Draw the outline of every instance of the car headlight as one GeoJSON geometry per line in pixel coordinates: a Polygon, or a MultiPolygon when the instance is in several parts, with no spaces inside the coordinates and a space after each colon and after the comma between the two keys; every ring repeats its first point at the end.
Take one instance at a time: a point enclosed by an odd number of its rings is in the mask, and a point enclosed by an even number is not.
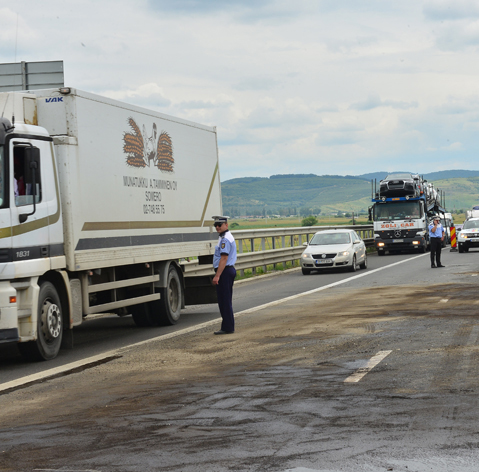
{"type": "Polygon", "coordinates": [[[311,255],[307,253],[303,253],[302,256],[304,258],[310,258],[311,256],[311,255]]]}
{"type": "Polygon", "coordinates": [[[346,256],[350,255],[350,252],[348,251],[341,251],[343,252],[338,252],[338,256],[346,256]]]}

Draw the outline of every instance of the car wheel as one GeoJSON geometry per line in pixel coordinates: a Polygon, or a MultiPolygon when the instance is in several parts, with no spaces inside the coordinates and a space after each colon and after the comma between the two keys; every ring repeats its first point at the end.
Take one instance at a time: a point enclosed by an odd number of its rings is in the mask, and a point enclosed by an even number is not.
{"type": "Polygon", "coordinates": [[[311,273],[311,269],[302,268],[301,271],[302,269],[302,274],[305,275],[309,275],[311,273]]]}
{"type": "Polygon", "coordinates": [[[464,251],[464,249],[462,245],[459,245],[458,249],[459,253],[463,253],[464,251]]]}
{"type": "Polygon", "coordinates": [[[360,264],[361,269],[367,269],[367,255],[365,252],[364,259],[363,263],[360,264]]]}
{"type": "Polygon", "coordinates": [[[349,269],[349,271],[354,272],[357,270],[357,264],[356,255],[353,256],[352,264],[349,269]]]}

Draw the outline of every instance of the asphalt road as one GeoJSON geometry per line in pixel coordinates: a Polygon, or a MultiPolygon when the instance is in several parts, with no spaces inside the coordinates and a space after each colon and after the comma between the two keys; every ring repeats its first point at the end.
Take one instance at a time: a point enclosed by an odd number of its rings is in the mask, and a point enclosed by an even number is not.
{"type": "MultiPolygon", "coordinates": [[[[32,363],[24,360],[20,355],[15,345],[0,345],[0,387],[4,383],[74,363],[78,363],[87,358],[100,356],[104,353],[160,336],[173,333],[215,319],[219,319],[219,312],[216,305],[189,306],[183,311],[180,321],[176,326],[148,328],[137,328],[131,316],[121,317],[114,315],[102,315],[88,320],[74,330],[74,347],[70,350],[62,350],[57,358],[45,363],[32,363]]],[[[270,276],[264,276],[236,283],[234,289],[234,312],[239,312],[315,289],[346,281],[354,274],[340,270],[317,272],[304,276],[296,269],[270,276]]],[[[381,284],[382,277],[389,277],[389,284],[408,283],[409,277],[413,276],[412,283],[419,279],[400,263],[378,277],[354,278],[354,287],[365,287],[376,284],[381,284]]],[[[415,255],[392,255],[384,257],[373,255],[368,257],[368,269],[357,271],[356,275],[370,273],[376,269],[390,266],[396,263],[408,260],[415,255]]],[[[424,280],[430,277],[427,254],[420,265],[424,280]]],[[[444,257],[446,264],[448,256],[454,256],[447,251],[444,257]]],[[[436,274],[432,280],[436,279],[443,274],[436,274]]]]}
{"type": "MultiPolygon", "coordinates": [[[[117,353],[105,361],[0,394],[0,471],[60,470],[65,471],[323,471],[476,471],[479,463],[479,362],[479,303],[476,278],[479,274],[479,252],[460,254],[443,251],[444,269],[430,269],[429,255],[370,256],[368,269],[351,274],[340,272],[304,275],[297,271],[236,285],[234,305],[237,316],[237,333],[230,336],[213,336],[218,312],[213,306],[189,308],[176,327],[152,330],[135,329],[128,318],[99,319],[84,325],[76,348],[61,355],[55,367],[103,352],[117,353]]],[[[22,362],[14,353],[4,353],[0,369],[3,384],[41,371],[22,362]]],[[[39,365],[51,369],[51,362],[39,365]]]]}

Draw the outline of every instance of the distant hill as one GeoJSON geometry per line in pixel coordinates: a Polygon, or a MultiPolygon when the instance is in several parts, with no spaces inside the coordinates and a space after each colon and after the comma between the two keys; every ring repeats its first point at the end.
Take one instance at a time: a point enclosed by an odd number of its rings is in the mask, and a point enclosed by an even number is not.
{"type": "MultiPolygon", "coordinates": [[[[224,213],[230,216],[279,215],[332,213],[337,212],[366,212],[371,203],[371,180],[380,180],[386,176],[388,172],[377,172],[356,176],[350,176],[303,174],[295,174],[273,175],[269,177],[247,177],[228,180],[221,184],[224,213]]],[[[479,171],[459,170],[450,170],[425,174],[424,178],[443,191],[446,197],[446,206],[449,211],[470,208],[479,203],[479,171]]]]}

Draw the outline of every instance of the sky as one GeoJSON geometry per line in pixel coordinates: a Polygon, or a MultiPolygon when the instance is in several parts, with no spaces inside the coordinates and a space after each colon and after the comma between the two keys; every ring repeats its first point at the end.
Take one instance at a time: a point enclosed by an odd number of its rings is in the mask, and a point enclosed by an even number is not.
{"type": "Polygon", "coordinates": [[[408,171],[418,173],[455,169],[479,170],[479,0],[132,0],[16,0],[0,7],[0,63],[64,60],[65,85],[208,125],[217,127],[221,181],[250,176],[267,177],[276,174],[358,175],[378,171],[408,171]]]}

